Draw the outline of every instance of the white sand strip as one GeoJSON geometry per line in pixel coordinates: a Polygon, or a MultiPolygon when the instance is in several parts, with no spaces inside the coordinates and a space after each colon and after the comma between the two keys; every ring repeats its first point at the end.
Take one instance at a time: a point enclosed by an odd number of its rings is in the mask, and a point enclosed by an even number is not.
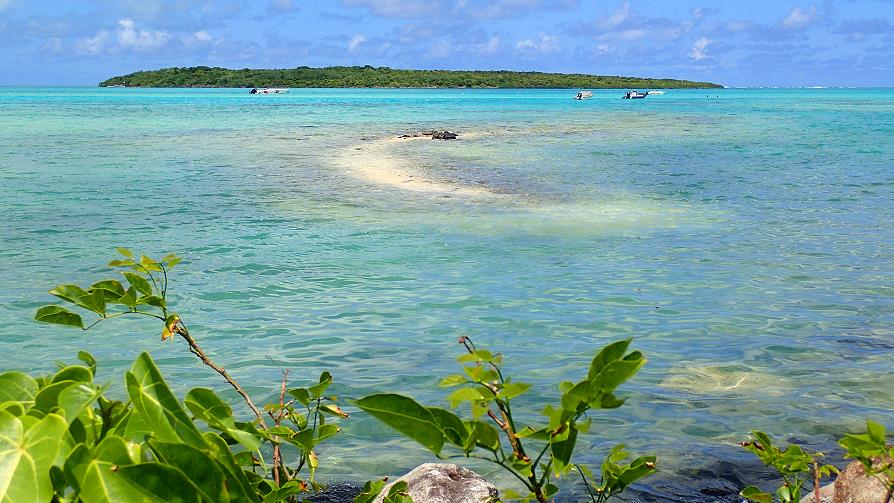
{"type": "Polygon", "coordinates": [[[335,157],[335,162],[357,177],[379,184],[416,192],[458,195],[470,197],[500,197],[502,196],[484,187],[462,185],[433,179],[407,166],[408,161],[394,151],[394,145],[407,142],[422,141],[439,141],[423,136],[406,138],[386,138],[351,146],[335,157]]]}

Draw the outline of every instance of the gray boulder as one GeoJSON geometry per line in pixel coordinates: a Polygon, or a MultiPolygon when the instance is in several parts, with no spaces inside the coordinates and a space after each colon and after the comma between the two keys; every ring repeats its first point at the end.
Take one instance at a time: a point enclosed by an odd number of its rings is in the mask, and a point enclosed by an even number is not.
{"type": "Polygon", "coordinates": [[[885,484],[877,477],[867,477],[864,466],[859,462],[852,462],[838,475],[834,483],[834,497],[831,503],[879,503],[884,501],[887,492],[885,484]]]}
{"type": "Polygon", "coordinates": [[[439,139],[444,140],[457,139],[458,134],[447,131],[441,131],[439,132],[434,132],[432,135],[432,139],[439,139]]]}
{"type": "Polygon", "coordinates": [[[470,470],[455,464],[445,464],[427,463],[417,467],[402,477],[388,484],[377,497],[374,503],[381,503],[393,484],[399,481],[407,481],[409,494],[415,503],[492,503],[499,502],[499,493],[496,487],[474,472],[470,470]]]}
{"type": "MultiPolygon", "coordinates": [[[[886,495],[886,485],[877,477],[867,477],[864,466],[856,461],[851,463],[838,475],[833,483],[821,487],[820,494],[820,503],[883,503],[886,495]]],[[[816,498],[812,491],[802,497],[800,503],[814,503],[816,498]]]]}
{"type": "MultiPolygon", "coordinates": [[[[832,503],[835,494],[834,483],[831,483],[820,487],[820,499],[819,503],[832,503]]],[[[811,489],[808,494],[801,499],[800,503],[815,503],[815,494],[811,489]]]]}

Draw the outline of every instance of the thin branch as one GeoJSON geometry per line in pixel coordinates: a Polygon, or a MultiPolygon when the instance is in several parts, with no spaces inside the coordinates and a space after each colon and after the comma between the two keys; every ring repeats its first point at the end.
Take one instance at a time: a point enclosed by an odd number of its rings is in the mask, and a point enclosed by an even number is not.
{"type": "MultiPolygon", "coordinates": [[[[282,465],[282,457],[279,443],[274,443],[273,454],[273,475],[276,486],[281,486],[280,470],[282,465]]],[[[275,426],[279,426],[283,415],[284,403],[288,373],[288,370],[282,370],[281,386],[279,402],[280,409],[278,416],[274,418],[274,422],[275,426]]],[[[278,441],[280,437],[274,436],[274,441],[278,441]]]]}
{"type": "MultiPolygon", "coordinates": [[[[523,476],[518,473],[511,467],[496,459],[486,458],[488,457],[470,455],[465,457],[484,460],[499,465],[508,471],[522,482],[528,490],[534,492],[535,488],[531,486],[529,481],[524,478],[523,476]]],[[[459,456],[455,456],[456,458],[461,457],[459,456]]]]}
{"type": "Polygon", "coordinates": [[[152,317],[160,320],[165,322],[165,318],[153,314],[140,311],[127,311],[105,316],[98,319],[89,325],[83,328],[82,330],[86,331],[92,328],[92,327],[105,320],[121,316],[133,314],[137,314],[152,317]]]}
{"type": "Polygon", "coordinates": [[[262,414],[242,387],[229,375],[227,371],[210,360],[191,335],[181,320],[174,328],[175,333],[179,334],[188,344],[191,352],[197,356],[206,365],[210,367],[222,376],[242,397],[248,406],[256,416],[263,429],[267,429],[267,423],[265,422],[262,414]]]}
{"type": "Polygon", "coordinates": [[[553,458],[550,458],[549,462],[547,464],[544,468],[544,470],[541,478],[539,482],[539,486],[543,486],[549,474],[550,469],[553,462],[553,458]]]}
{"type": "Polygon", "coordinates": [[[550,443],[548,441],[533,463],[534,466],[538,465],[541,459],[550,447],[550,443]]]}
{"type": "Polygon", "coordinates": [[[819,467],[818,463],[814,457],[813,470],[814,468],[814,503],[821,503],[820,488],[820,478],[819,467]]]}
{"type": "Polygon", "coordinates": [[[579,465],[574,465],[578,472],[586,488],[592,502],[596,503],[596,498],[592,492],[589,482],[586,478],[579,465]]]}
{"type": "Polygon", "coordinates": [[[156,291],[161,292],[155,279],[150,270],[144,266],[138,263],[137,262],[136,266],[141,268],[148,276],[152,282],[154,286],[156,291]]]}
{"type": "Polygon", "coordinates": [[[159,263],[160,268],[162,269],[163,275],[163,287],[161,291],[161,295],[162,299],[166,299],[166,294],[168,286],[168,281],[166,268],[164,267],[163,263],[159,263]]]}

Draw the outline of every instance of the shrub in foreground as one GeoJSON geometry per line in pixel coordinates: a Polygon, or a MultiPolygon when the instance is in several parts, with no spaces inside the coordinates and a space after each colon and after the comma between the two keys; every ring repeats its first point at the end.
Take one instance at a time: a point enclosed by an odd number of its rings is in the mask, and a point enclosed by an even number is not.
{"type": "MultiPolygon", "coordinates": [[[[141,354],[123,378],[129,401],[111,400],[94,381],[96,362],[88,352],[78,354],[84,365],[63,366],[55,375],[34,378],[18,371],[0,375],[0,500],[20,502],[235,501],[273,502],[302,500],[308,492],[322,488],[313,478],[319,463],[316,446],[340,431],[330,420],[348,417],[325,392],[333,379],[327,371],[310,387],[287,389],[288,371],[283,371],[278,402],[260,409],[228,371],[210,359],[189,331],[181,315],[168,309],[168,275],[181,259],[173,254],[158,260],[119,247],[122,258],[108,264],[120,271],[124,280],[106,279],[85,287],[61,284],[49,292],[70,306],[47,305],[37,309],[35,320],[88,330],[109,319],[126,316],[147,318],[159,323],[162,341],[181,338],[196,357],[222,377],[242,398],[255,419],[239,422],[229,405],[211,389],[192,389],[182,402],[173,395],[148,353],[141,354]],[[81,313],[89,313],[96,318],[85,323],[81,313]],[[273,453],[270,464],[265,459],[265,453],[273,453]]],[[[582,478],[592,502],[603,502],[655,470],[656,457],[648,456],[625,463],[628,455],[619,444],[605,457],[599,478],[573,460],[579,434],[587,433],[592,424],[591,410],[619,408],[625,401],[613,393],[646,363],[641,352],[628,350],[630,339],[606,346],[592,361],[585,379],[560,384],[561,402],[544,410],[544,424],[519,427],[510,402],[531,387],[503,375],[501,355],[475,347],[470,338],[464,337],[463,373],[445,378],[441,385],[459,388],[447,397],[453,407],[470,404],[472,419],[464,420],[448,409],[424,406],[399,394],[375,394],[355,401],[363,410],[443,457],[447,446],[463,456],[484,458],[501,466],[518,478],[529,494],[503,493],[507,499],[548,501],[558,492],[557,479],[574,472],[582,478]]],[[[354,501],[361,503],[373,502],[385,485],[385,480],[369,481],[354,501]]],[[[397,483],[384,496],[385,503],[411,503],[405,483],[397,483]]]]}
{"type": "Polygon", "coordinates": [[[443,387],[458,387],[446,398],[453,408],[465,403],[470,406],[471,419],[462,419],[450,410],[432,406],[425,406],[408,397],[391,393],[370,395],[355,402],[358,407],[428,449],[438,457],[449,458],[449,449],[466,457],[483,459],[497,464],[518,479],[529,492],[524,495],[505,490],[504,495],[512,500],[547,502],[558,493],[557,479],[574,471],[582,478],[592,502],[602,502],[621,492],[632,483],[656,470],[656,458],[652,456],[639,457],[629,463],[621,464],[628,456],[621,445],[614,447],[602,463],[601,478],[597,480],[589,469],[572,461],[579,435],[587,433],[592,427],[591,411],[619,408],[625,400],[613,394],[618,387],[638,372],[647,360],[639,351],[627,352],[631,340],[627,339],[605,347],[592,359],[587,376],[578,382],[563,382],[558,386],[562,393],[560,402],[543,409],[544,423],[537,425],[520,426],[511,401],[529,390],[530,385],[505,375],[502,368],[502,355],[476,347],[469,337],[461,337],[460,342],[467,352],[458,358],[464,373],[446,377],[440,382],[443,387]]]}

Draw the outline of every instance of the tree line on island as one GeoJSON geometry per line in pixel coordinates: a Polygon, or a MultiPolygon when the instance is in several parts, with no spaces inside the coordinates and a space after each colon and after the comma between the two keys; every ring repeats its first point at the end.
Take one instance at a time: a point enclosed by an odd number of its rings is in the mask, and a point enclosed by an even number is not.
{"type": "Polygon", "coordinates": [[[412,70],[367,66],[313,68],[304,66],[291,69],[242,69],[236,70],[217,67],[176,67],[137,72],[104,80],[98,86],[185,88],[192,87],[243,88],[266,87],[319,88],[568,88],[723,88],[714,83],[683,80],[534,72],[492,71],[412,70]]]}

